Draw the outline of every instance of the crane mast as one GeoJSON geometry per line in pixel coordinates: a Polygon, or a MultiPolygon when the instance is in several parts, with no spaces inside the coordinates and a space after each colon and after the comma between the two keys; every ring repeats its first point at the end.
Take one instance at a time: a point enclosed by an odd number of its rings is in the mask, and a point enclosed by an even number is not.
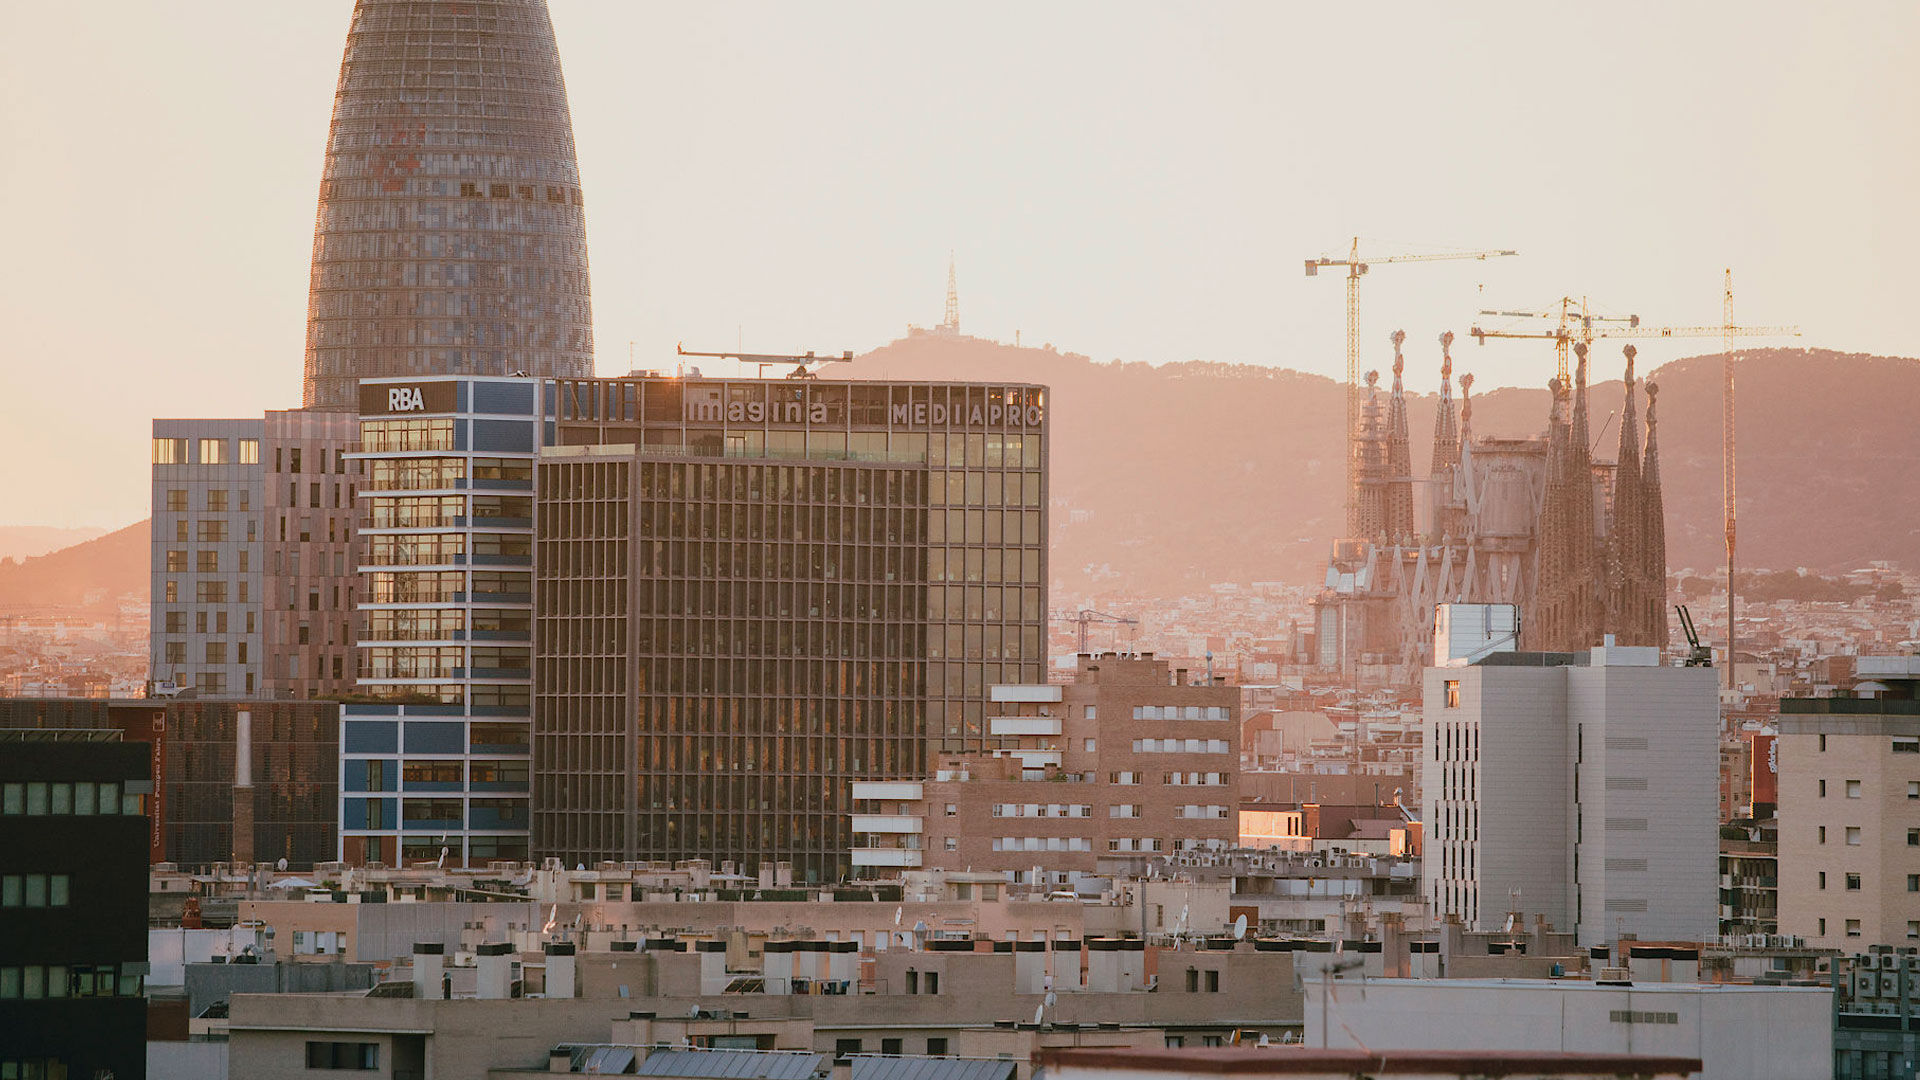
{"type": "Polygon", "coordinates": [[[1736,613],[1735,563],[1736,525],[1735,376],[1733,297],[1730,267],[1725,271],[1723,301],[1723,507],[1727,571],[1727,595],[1728,643],[1726,661],[1726,687],[1731,693],[1736,687],[1735,619],[1736,613]]]}

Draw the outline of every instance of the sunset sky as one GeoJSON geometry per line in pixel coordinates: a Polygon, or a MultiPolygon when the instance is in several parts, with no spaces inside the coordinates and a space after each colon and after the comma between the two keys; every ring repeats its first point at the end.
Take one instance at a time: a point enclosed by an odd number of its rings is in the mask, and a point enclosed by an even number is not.
{"type": "MultiPolygon", "coordinates": [[[[958,254],[963,329],[977,335],[1132,361],[1215,360],[1340,373],[1343,323],[1340,281],[1303,277],[1302,259],[1343,250],[1353,234],[1379,252],[1510,246],[1519,259],[1378,270],[1363,286],[1364,340],[1384,367],[1392,328],[1409,331],[1415,390],[1433,390],[1433,336],[1467,329],[1479,307],[1540,307],[1568,291],[1657,323],[1717,323],[1722,267],[1734,267],[1741,321],[1800,324],[1806,345],[1898,355],[1920,354],[1912,311],[1920,283],[1920,8],[1910,3],[1601,4],[683,3],[551,0],[572,106],[586,198],[600,374],[668,363],[676,340],[703,349],[864,351],[941,317],[948,249],[958,254]]],[[[9,211],[1,264],[0,524],[121,526],[146,515],[151,417],[247,415],[298,404],[316,186],[351,0],[102,0],[10,5],[0,45],[0,194],[9,211]]],[[[1544,383],[1552,362],[1541,346],[1456,347],[1480,387],[1544,383]]],[[[1719,347],[1705,341],[1643,344],[1643,367],[1719,347]]]]}

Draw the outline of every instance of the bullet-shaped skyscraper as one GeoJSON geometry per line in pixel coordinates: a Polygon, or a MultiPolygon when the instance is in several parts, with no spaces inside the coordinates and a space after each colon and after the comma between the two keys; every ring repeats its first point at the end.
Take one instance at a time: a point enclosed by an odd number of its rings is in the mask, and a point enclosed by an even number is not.
{"type": "Polygon", "coordinates": [[[558,52],[545,0],[466,0],[458,4],[411,0],[356,0],[336,93],[316,219],[305,366],[304,402],[308,407],[354,410],[357,379],[437,374],[583,376],[592,370],[591,314],[583,200],[558,52]]]}

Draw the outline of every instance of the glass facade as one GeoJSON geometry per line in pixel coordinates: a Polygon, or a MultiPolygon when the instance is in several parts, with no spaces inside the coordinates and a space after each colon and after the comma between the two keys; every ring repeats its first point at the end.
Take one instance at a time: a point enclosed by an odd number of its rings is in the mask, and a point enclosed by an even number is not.
{"type": "Polygon", "coordinates": [[[446,865],[482,865],[491,860],[524,860],[528,857],[533,489],[535,448],[545,439],[538,379],[439,379],[369,382],[360,389],[360,490],[359,568],[362,578],[356,692],[343,711],[340,797],[343,859],[357,863],[376,861],[397,865],[445,858],[446,865]]]}
{"type": "Polygon", "coordinates": [[[356,379],[434,374],[586,376],[592,368],[591,318],[583,204],[572,132],[555,39],[544,0],[470,0],[457,4],[412,0],[356,0],[341,69],[319,197],[312,265],[304,393],[307,406],[352,411],[356,379]]]}
{"type": "Polygon", "coordinates": [[[611,858],[692,858],[790,861],[802,879],[834,880],[848,871],[851,781],[921,776],[931,753],[988,748],[988,690],[994,683],[1043,681],[1046,571],[1046,389],[1034,386],[635,379],[558,382],[554,388],[557,443],[542,454],[536,561],[539,642],[535,710],[536,853],[578,863],[611,858]]]}

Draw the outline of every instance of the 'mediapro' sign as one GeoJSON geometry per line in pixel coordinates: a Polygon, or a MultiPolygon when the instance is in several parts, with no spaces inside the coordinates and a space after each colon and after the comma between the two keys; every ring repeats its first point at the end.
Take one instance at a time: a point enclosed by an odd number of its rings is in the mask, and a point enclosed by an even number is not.
{"type": "MultiPolygon", "coordinates": [[[[893,427],[1038,427],[1044,422],[1044,407],[1039,404],[1012,404],[997,401],[969,406],[951,406],[946,403],[897,403],[889,406],[888,421],[893,427]]],[[[684,419],[690,423],[787,424],[825,424],[829,422],[829,408],[825,402],[796,400],[768,402],[756,401],[722,403],[714,399],[699,400],[689,396],[684,405],[684,419]]]]}

